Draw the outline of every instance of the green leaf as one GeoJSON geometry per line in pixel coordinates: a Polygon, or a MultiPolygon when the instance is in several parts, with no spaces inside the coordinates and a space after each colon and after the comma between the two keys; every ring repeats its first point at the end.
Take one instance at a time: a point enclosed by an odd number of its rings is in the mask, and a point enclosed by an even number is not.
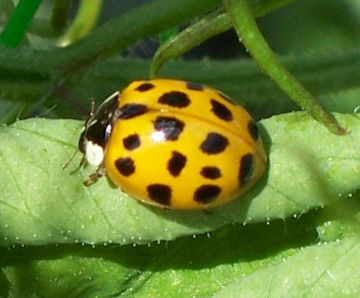
{"type": "Polygon", "coordinates": [[[168,242],[155,243],[144,246],[93,246],[69,245],[37,247],[0,248],[0,262],[5,264],[4,272],[11,286],[10,293],[15,297],[22,297],[29,293],[34,293],[40,297],[77,297],[92,296],[105,297],[123,295],[131,297],[202,297],[213,294],[226,285],[248,274],[280,261],[285,257],[292,255],[304,245],[312,245],[317,239],[312,213],[295,220],[277,221],[267,224],[256,224],[244,226],[232,225],[219,229],[210,234],[183,238],[168,242]]]}
{"type": "Polygon", "coordinates": [[[360,207],[359,203],[360,195],[360,191],[358,191],[354,194],[352,193],[348,194],[348,200],[342,200],[340,204],[334,204],[327,208],[325,208],[320,212],[320,216],[318,218],[318,223],[320,223],[317,227],[318,236],[320,240],[324,242],[335,241],[347,237],[352,237],[360,235],[360,228],[358,224],[360,219],[360,207]]]}
{"type": "Polygon", "coordinates": [[[304,249],[298,252],[294,255],[276,264],[255,272],[230,284],[215,295],[215,297],[314,297],[358,297],[360,293],[359,283],[360,273],[358,269],[358,264],[360,261],[360,246],[358,238],[348,238],[337,242],[312,246],[304,249]]]}
{"type": "Polygon", "coordinates": [[[0,147],[0,157],[1,161],[0,182],[1,204],[0,215],[1,245],[6,246],[16,243],[30,245],[57,243],[146,243],[158,240],[170,240],[181,236],[207,232],[230,223],[264,222],[278,218],[282,219],[295,214],[303,213],[310,209],[332,204],[337,201],[338,195],[353,192],[360,187],[359,175],[360,171],[359,146],[360,123],[358,115],[337,115],[337,119],[350,130],[349,134],[341,137],[333,135],[304,113],[292,113],[262,121],[260,131],[269,154],[269,169],[256,186],[239,199],[227,206],[213,210],[211,214],[202,212],[166,211],[158,208],[146,206],[130,198],[104,178],[88,188],[81,183],[96,169],[92,168],[78,169],[80,153],[67,169],[63,170],[61,166],[68,161],[75,151],[82,124],[78,121],[66,120],[28,119],[0,129],[1,142],[0,147]]]}

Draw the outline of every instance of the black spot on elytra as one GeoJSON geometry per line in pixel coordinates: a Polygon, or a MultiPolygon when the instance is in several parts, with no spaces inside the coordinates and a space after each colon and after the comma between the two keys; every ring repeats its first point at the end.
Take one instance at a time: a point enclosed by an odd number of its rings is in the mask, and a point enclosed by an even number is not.
{"type": "Polygon", "coordinates": [[[189,90],[202,91],[204,90],[204,88],[202,84],[193,82],[186,82],[186,86],[189,90]]]}
{"type": "Polygon", "coordinates": [[[138,134],[132,134],[123,139],[123,142],[124,148],[130,151],[135,149],[139,147],[140,145],[140,139],[138,134]]]}
{"type": "Polygon", "coordinates": [[[146,113],[148,110],[147,106],[142,104],[126,104],[119,109],[119,118],[122,119],[130,119],[141,115],[146,113]]]}
{"type": "Polygon", "coordinates": [[[175,177],[179,175],[182,170],[185,166],[187,159],[184,155],[176,151],[174,151],[172,152],[172,156],[169,160],[167,166],[167,168],[171,175],[175,177]]]}
{"type": "Polygon", "coordinates": [[[221,177],[221,172],[219,168],[218,167],[206,166],[207,167],[203,167],[200,173],[204,178],[211,179],[216,179],[221,177]]]}
{"type": "Polygon", "coordinates": [[[226,106],[219,102],[213,99],[211,99],[212,110],[211,110],[216,116],[222,120],[227,121],[232,121],[233,119],[232,113],[231,112],[226,106]]]}
{"type": "Polygon", "coordinates": [[[165,93],[159,97],[158,102],[162,104],[168,105],[172,107],[182,108],[186,107],[190,104],[190,100],[186,94],[182,92],[176,91],[170,91],[172,92],[165,93]]]}
{"type": "Polygon", "coordinates": [[[218,91],[217,93],[220,97],[233,105],[237,105],[232,99],[223,93],[218,91]]]}
{"type": "Polygon", "coordinates": [[[119,172],[124,176],[128,176],[132,175],[135,171],[135,166],[134,162],[131,158],[127,157],[125,158],[119,158],[115,161],[115,165],[119,172]]]}
{"type": "Polygon", "coordinates": [[[202,185],[195,191],[194,196],[194,200],[199,203],[205,204],[209,203],[213,201],[217,198],[221,191],[221,189],[219,186],[213,185],[202,185]]]}
{"type": "Polygon", "coordinates": [[[165,139],[168,140],[172,141],[177,140],[179,136],[183,130],[184,126],[184,122],[174,117],[158,116],[154,122],[154,127],[156,131],[162,131],[164,134],[165,139]]]}
{"type": "Polygon", "coordinates": [[[250,134],[255,141],[257,141],[258,137],[258,129],[256,124],[254,120],[250,120],[248,124],[248,130],[250,134]]]}
{"type": "Polygon", "coordinates": [[[155,87],[152,83],[145,82],[147,83],[144,83],[138,86],[135,90],[140,92],[144,92],[152,89],[155,87]]]}
{"type": "Polygon", "coordinates": [[[147,186],[147,191],[150,199],[160,204],[167,206],[169,206],[171,202],[171,189],[169,186],[161,184],[152,184],[147,186]]]}
{"type": "Polygon", "coordinates": [[[208,154],[217,154],[225,150],[229,143],[226,137],[225,137],[220,134],[215,132],[212,132],[208,134],[206,138],[200,146],[201,150],[205,153],[208,154]]]}
{"type": "Polygon", "coordinates": [[[239,179],[240,186],[244,186],[248,181],[251,176],[251,174],[253,166],[253,161],[254,157],[253,154],[249,153],[241,157],[239,171],[239,175],[238,179],[239,179]]]}

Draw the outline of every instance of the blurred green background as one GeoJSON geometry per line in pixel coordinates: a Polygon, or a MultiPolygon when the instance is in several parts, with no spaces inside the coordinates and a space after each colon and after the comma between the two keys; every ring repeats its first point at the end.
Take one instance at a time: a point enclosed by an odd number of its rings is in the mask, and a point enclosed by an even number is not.
{"type": "MultiPolygon", "coordinates": [[[[328,109],[333,111],[350,112],[357,106],[358,86],[359,76],[357,72],[357,51],[360,33],[360,4],[354,0],[319,0],[313,1],[301,0],[292,2],[259,18],[258,22],[266,38],[274,50],[290,69],[328,109]]],[[[37,71],[29,71],[26,65],[10,65],[5,56],[0,58],[0,122],[11,123],[16,119],[37,116],[56,118],[80,118],[88,113],[90,98],[100,102],[116,89],[121,89],[133,79],[147,77],[150,60],[164,34],[160,33],[129,42],[129,46],[116,48],[110,58],[106,56],[88,64],[83,68],[67,73],[48,72],[42,75],[37,71]]],[[[259,119],[276,114],[298,109],[257,67],[249,58],[246,51],[238,42],[236,34],[231,30],[211,39],[164,66],[159,76],[173,77],[198,81],[218,88],[246,106],[255,117],[259,119]]],[[[58,46],[59,38],[66,33],[66,27],[60,32],[55,32],[49,24],[55,1],[42,1],[29,29],[29,33],[22,39],[23,53],[27,49],[38,49],[40,57],[44,51],[58,46]]],[[[98,18],[94,17],[95,27],[87,33],[96,35],[96,28],[104,25],[151,1],[124,1],[104,0],[98,18]]],[[[78,12],[79,2],[74,1],[66,23],[71,24],[78,12]]],[[[10,0],[0,1],[3,25],[11,14],[4,9],[10,0]]],[[[191,22],[187,21],[171,28],[175,33],[191,22]]],[[[124,41],[128,37],[124,33],[124,41]]]]}

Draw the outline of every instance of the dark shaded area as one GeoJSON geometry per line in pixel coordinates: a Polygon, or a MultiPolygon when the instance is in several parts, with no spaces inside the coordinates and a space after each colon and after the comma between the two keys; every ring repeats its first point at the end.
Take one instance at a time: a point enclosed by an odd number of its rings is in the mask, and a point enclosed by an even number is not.
{"type": "MultiPolygon", "coordinates": [[[[15,266],[17,285],[25,293],[31,289],[36,289],[41,292],[41,283],[44,282],[43,289],[47,289],[49,280],[38,281],[37,261],[48,261],[57,260],[71,256],[74,261],[89,258],[102,259],[113,262],[125,267],[124,275],[119,276],[119,288],[123,288],[124,291],[146,281],[146,276],[168,269],[189,269],[194,270],[214,267],[223,264],[234,264],[240,262],[250,262],[265,259],[258,266],[267,266],[269,257],[274,256],[291,248],[298,249],[305,246],[316,244],[318,237],[314,220],[317,212],[312,211],[296,219],[280,220],[273,221],[268,224],[234,225],[226,226],[205,235],[199,235],[195,238],[190,236],[182,238],[169,242],[163,241],[157,244],[153,243],[149,246],[144,245],[110,246],[105,247],[100,244],[94,247],[78,245],[64,245],[33,247],[18,247],[9,249],[5,248],[0,249],[0,266],[15,266]]],[[[93,287],[96,282],[96,274],[92,271],[92,279],[86,282],[86,288],[76,288],[76,281],[71,287],[69,282],[64,283],[63,293],[95,291],[93,287]]],[[[59,277],[58,282],[70,277],[66,274],[59,277]]],[[[82,268],[79,262],[79,269],[71,268],[75,272],[82,268]]],[[[74,276],[74,281],[79,277],[74,276]]],[[[0,285],[6,284],[5,280],[0,285]]],[[[113,279],[108,282],[114,283],[113,279]]],[[[253,270],[259,269],[255,266],[253,270]]]]}

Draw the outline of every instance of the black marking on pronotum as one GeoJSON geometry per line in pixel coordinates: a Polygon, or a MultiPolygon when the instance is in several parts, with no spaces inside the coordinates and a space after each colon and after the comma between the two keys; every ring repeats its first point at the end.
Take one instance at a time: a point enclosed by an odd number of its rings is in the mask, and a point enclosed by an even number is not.
{"type": "Polygon", "coordinates": [[[142,104],[126,104],[119,109],[119,114],[118,118],[123,119],[130,119],[141,115],[146,113],[148,111],[148,107],[146,105],[142,104]]]}
{"type": "Polygon", "coordinates": [[[199,203],[203,204],[207,204],[213,201],[217,198],[221,191],[221,189],[219,186],[215,185],[202,185],[195,191],[194,196],[194,200],[199,203]]]}
{"type": "Polygon", "coordinates": [[[184,122],[174,117],[158,116],[154,122],[154,127],[156,131],[162,131],[164,134],[165,139],[168,140],[172,141],[177,140],[179,136],[182,132],[184,128],[185,124],[184,122]]]}
{"type": "Polygon", "coordinates": [[[139,147],[140,145],[140,139],[138,134],[133,134],[128,136],[122,140],[123,142],[124,148],[130,151],[135,149],[139,147]]]}
{"type": "Polygon", "coordinates": [[[85,154],[86,146],[86,142],[90,141],[104,148],[111,132],[111,131],[115,116],[115,111],[117,110],[118,104],[119,92],[115,92],[106,99],[98,108],[94,114],[91,113],[89,117],[86,121],[84,125],[83,131],[79,139],[78,147],[81,152],[85,154]]]}
{"type": "Polygon", "coordinates": [[[163,94],[159,97],[158,102],[172,107],[181,108],[187,107],[190,103],[190,100],[186,93],[185,93],[178,91],[172,91],[163,94]]]}
{"type": "Polygon", "coordinates": [[[172,156],[169,160],[167,166],[167,168],[170,174],[175,177],[179,176],[182,170],[185,166],[187,160],[186,156],[185,156],[179,152],[175,151],[172,152],[172,156]]]}
{"type": "Polygon", "coordinates": [[[128,176],[132,175],[135,171],[135,166],[134,162],[131,158],[127,157],[123,158],[118,158],[115,162],[115,166],[118,170],[123,176],[128,176]]]}
{"type": "Polygon", "coordinates": [[[200,173],[204,178],[211,179],[213,180],[221,177],[221,172],[219,168],[217,167],[209,166],[205,166],[207,167],[203,167],[200,173]]]}
{"type": "Polygon", "coordinates": [[[151,83],[145,82],[147,83],[144,83],[140,85],[136,88],[134,89],[137,91],[141,92],[145,92],[150,90],[154,88],[155,86],[151,83]]]}
{"type": "Polygon", "coordinates": [[[171,203],[171,189],[169,186],[161,184],[152,184],[147,186],[147,191],[150,199],[160,204],[165,206],[169,206],[171,203]]]}
{"type": "Polygon", "coordinates": [[[216,116],[222,120],[227,121],[229,121],[228,122],[233,120],[233,116],[230,110],[223,104],[213,99],[211,99],[212,110],[211,110],[216,116]]]}
{"type": "Polygon", "coordinates": [[[206,138],[200,146],[201,150],[205,153],[208,154],[217,154],[225,150],[229,143],[228,139],[220,134],[215,132],[211,132],[210,134],[209,132],[206,138]]]}
{"type": "Polygon", "coordinates": [[[239,172],[239,182],[240,186],[245,186],[251,176],[251,174],[253,166],[253,161],[254,157],[253,154],[249,153],[242,157],[240,161],[239,172]]]}
{"type": "Polygon", "coordinates": [[[186,82],[186,86],[189,90],[202,91],[204,90],[204,86],[202,84],[193,82],[186,82]]]}
{"type": "Polygon", "coordinates": [[[254,120],[250,120],[248,124],[248,130],[250,134],[255,141],[257,141],[258,137],[258,128],[254,120]]]}

